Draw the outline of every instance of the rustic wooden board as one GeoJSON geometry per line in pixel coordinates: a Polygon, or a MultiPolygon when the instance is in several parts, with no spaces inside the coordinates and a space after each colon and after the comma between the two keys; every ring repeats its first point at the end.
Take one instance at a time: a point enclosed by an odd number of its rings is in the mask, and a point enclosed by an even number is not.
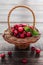
{"type": "MultiPolygon", "coordinates": [[[[19,0],[19,1],[18,0],[9,0],[8,2],[7,0],[4,0],[4,3],[3,0],[0,0],[0,20],[1,22],[4,22],[4,21],[7,22],[7,15],[8,15],[9,10],[14,6],[16,5],[27,5],[27,6],[30,6],[34,10],[36,17],[36,20],[37,22],[43,22],[43,0],[40,0],[40,1],[38,0],[37,2],[36,0],[32,0],[32,1],[31,0],[25,0],[25,1],[24,0],[19,0]]],[[[26,20],[28,19],[28,21],[31,21],[31,18],[30,18],[31,17],[30,14],[28,15],[28,11],[27,14],[24,14],[24,13],[26,13],[26,11],[20,9],[21,10],[17,9],[17,11],[12,15],[13,16],[13,19],[12,19],[12,17],[11,17],[11,20],[15,20],[15,21],[18,21],[18,19],[21,20],[20,18],[24,19],[25,18],[26,20]],[[28,19],[29,16],[29,19],[28,19]],[[20,11],[22,11],[20,12],[20,11]],[[21,13],[21,12],[23,12],[21,13]],[[14,16],[16,16],[14,17],[14,16]],[[23,14],[23,15],[22,14],[23,14]],[[19,18],[18,18],[19,17],[19,18]]],[[[25,20],[24,21],[25,21],[25,20]]]]}
{"type": "MultiPolygon", "coordinates": [[[[38,56],[34,54],[31,54],[31,50],[30,52],[29,49],[24,50],[20,50],[14,47],[13,46],[14,50],[12,48],[12,53],[13,53],[11,57],[8,57],[7,52],[10,50],[6,51],[0,51],[0,53],[5,53],[6,56],[5,59],[1,59],[0,57],[0,65],[23,65],[25,64],[20,61],[24,58],[26,58],[28,60],[26,64],[27,65],[43,65],[43,52],[42,50],[39,56],[38,56]]],[[[10,49],[9,46],[8,48],[10,49]]]]}

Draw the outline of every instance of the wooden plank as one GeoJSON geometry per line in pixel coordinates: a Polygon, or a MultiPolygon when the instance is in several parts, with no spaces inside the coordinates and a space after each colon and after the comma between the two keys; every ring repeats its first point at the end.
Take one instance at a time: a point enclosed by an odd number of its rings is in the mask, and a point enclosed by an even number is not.
{"type": "Polygon", "coordinates": [[[19,0],[21,1],[15,0],[16,1],[12,0],[7,1],[5,0],[4,2],[1,0],[0,3],[3,4],[3,3],[6,4],[12,4],[17,3],[15,4],[19,3],[20,4],[25,2],[31,4],[35,5],[36,3],[36,5],[39,4],[37,5],[43,4],[43,0],[38,1],[36,0],[31,0],[33,1],[27,0],[28,1],[24,0],[26,1],[22,0],[19,0]]]}
{"type": "MultiPolygon", "coordinates": [[[[23,22],[26,21],[27,22],[27,21],[30,21],[31,22],[32,21],[32,18],[31,18],[28,16],[28,17],[24,17],[24,18],[22,16],[19,16],[19,17],[11,17],[11,21],[14,21],[15,20],[17,22],[17,21],[20,22],[20,21],[23,21],[23,22]],[[28,18],[29,17],[29,18],[28,18]]],[[[0,22],[7,22],[7,17],[6,16],[2,17],[2,16],[0,16],[1,19],[0,19],[0,22]]],[[[37,22],[43,22],[43,19],[42,18],[40,18],[40,15],[39,18],[36,18],[36,20],[37,22]]],[[[41,16],[42,17],[42,16],[41,16]]]]}
{"type": "MultiPolygon", "coordinates": [[[[34,10],[36,17],[36,20],[37,22],[43,22],[43,1],[30,1],[28,0],[24,2],[24,0],[17,1],[15,0],[15,3],[14,0],[12,1],[11,0],[8,2],[8,1],[4,1],[4,2],[0,1],[0,21],[4,22],[4,21],[7,21],[7,15],[9,11],[14,5],[21,4],[23,5],[23,4],[26,4],[27,6],[30,6],[34,10]]],[[[17,19],[18,20],[18,17],[20,17],[19,19],[20,20],[21,17],[25,17],[26,20],[28,19],[28,21],[31,21],[31,16],[30,15],[28,16],[26,15],[21,16],[22,13],[19,13],[18,14],[15,12],[16,15],[19,16],[16,18],[13,17],[13,20],[17,19]],[[30,18],[28,19],[28,17],[30,18]]],[[[11,18],[12,19],[12,17],[11,18]]],[[[19,10],[18,11],[19,11],[19,10]]],[[[13,16],[13,15],[12,15],[13,16]]],[[[24,18],[23,19],[24,19],[24,18]]],[[[25,21],[25,20],[24,20],[25,21]]]]}
{"type": "MultiPolygon", "coordinates": [[[[1,4],[0,9],[1,10],[6,10],[6,11],[11,9],[13,7],[17,5],[13,4],[6,4],[6,3],[2,5],[1,2],[0,4],[1,4]],[[8,5],[8,6],[7,7],[7,5],[8,5]],[[2,8],[3,7],[5,8],[2,8]]],[[[43,5],[42,4],[40,5],[35,4],[37,5],[33,4],[35,5],[29,4],[27,4],[27,6],[30,6],[28,7],[33,8],[33,10],[37,11],[41,11],[39,10],[43,11],[43,7],[42,9],[43,5]],[[35,7],[36,7],[36,8],[35,9],[35,7]],[[39,8],[39,9],[38,10],[38,8],[39,8]]],[[[22,5],[23,5],[23,4],[22,3],[22,5]]]]}
{"type": "MultiPolygon", "coordinates": [[[[13,54],[13,56],[9,58],[7,55],[6,51],[5,54],[6,52],[6,57],[3,61],[3,63],[1,58],[0,60],[0,64],[3,65],[3,64],[6,65],[15,65],[13,64],[17,65],[20,64],[21,65],[25,63],[20,62],[23,61],[21,60],[25,58],[29,61],[25,64],[27,65],[35,65],[35,64],[39,65],[43,65],[43,56],[42,58],[40,57],[36,58],[38,57],[34,57],[30,55],[30,52],[26,53],[27,52],[22,52],[22,50],[20,54],[19,49],[17,52],[13,52],[12,56],[13,54]]],[[[40,54],[43,54],[43,50],[42,53],[40,54]]]]}

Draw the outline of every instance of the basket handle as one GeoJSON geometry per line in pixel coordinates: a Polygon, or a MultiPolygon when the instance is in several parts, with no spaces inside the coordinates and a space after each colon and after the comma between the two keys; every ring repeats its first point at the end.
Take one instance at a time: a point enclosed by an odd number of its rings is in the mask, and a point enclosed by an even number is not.
{"type": "Polygon", "coordinates": [[[8,27],[10,34],[11,32],[10,21],[10,16],[13,10],[17,8],[21,8],[20,7],[28,9],[30,12],[31,10],[31,12],[33,16],[33,30],[35,27],[35,15],[32,9],[26,6],[23,6],[19,5],[21,6],[16,6],[11,9],[8,15],[8,27]]]}

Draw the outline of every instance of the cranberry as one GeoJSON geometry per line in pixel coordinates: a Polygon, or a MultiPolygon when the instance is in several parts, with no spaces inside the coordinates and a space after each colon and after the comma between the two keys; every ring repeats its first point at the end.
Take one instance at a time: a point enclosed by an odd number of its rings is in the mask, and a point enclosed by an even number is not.
{"type": "Polygon", "coordinates": [[[1,58],[5,58],[5,54],[3,52],[0,56],[1,58]]]}
{"type": "Polygon", "coordinates": [[[20,38],[24,38],[25,37],[24,33],[21,33],[20,36],[20,38]]]}
{"type": "Polygon", "coordinates": [[[19,25],[17,24],[13,26],[15,27],[13,28],[18,29],[19,25]]]}
{"type": "Polygon", "coordinates": [[[15,37],[18,33],[18,31],[16,30],[14,30],[14,35],[15,37]]]}
{"type": "Polygon", "coordinates": [[[11,30],[13,34],[14,32],[14,27],[11,27],[11,30]]]}
{"type": "Polygon", "coordinates": [[[27,59],[25,57],[23,60],[22,58],[22,63],[25,63],[23,64],[27,63],[27,59]]]}
{"type": "Polygon", "coordinates": [[[31,47],[31,51],[35,51],[35,47],[31,47]]]}
{"type": "Polygon", "coordinates": [[[31,32],[27,32],[27,37],[31,37],[32,36],[31,32]]]}
{"type": "Polygon", "coordinates": [[[27,31],[22,32],[24,33],[24,35],[28,34],[25,32],[27,31]]]}
{"type": "Polygon", "coordinates": [[[23,27],[18,27],[18,31],[21,32],[23,32],[23,27]]]}
{"type": "Polygon", "coordinates": [[[40,54],[41,49],[40,51],[40,49],[36,49],[36,54],[40,54]]]}
{"type": "Polygon", "coordinates": [[[26,24],[22,24],[23,27],[28,25],[26,24]]]}
{"type": "Polygon", "coordinates": [[[31,30],[32,28],[33,30],[33,26],[29,26],[31,30]]]}
{"type": "Polygon", "coordinates": [[[20,38],[20,34],[22,33],[18,33],[16,37],[19,38],[20,38]]]}
{"type": "Polygon", "coordinates": [[[11,56],[12,54],[11,50],[10,52],[9,50],[8,55],[11,56]]]}

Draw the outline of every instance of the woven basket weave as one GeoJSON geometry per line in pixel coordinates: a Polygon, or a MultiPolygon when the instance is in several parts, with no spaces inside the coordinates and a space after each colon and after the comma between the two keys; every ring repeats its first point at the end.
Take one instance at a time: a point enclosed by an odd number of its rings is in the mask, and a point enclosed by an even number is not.
{"type": "Polygon", "coordinates": [[[8,15],[8,29],[4,31],[3,37],[5,41],[6,40],[8,42],[12,44],[16,44],[14,45],[20,49],[26,49],[31,43],[35,43],[36,41],[40,39],[40,32],[38,36],[27,37],[23,39],[14,37],[15,36],[12,36],[11,28],[10,23],[10,16],[13,10],[17,9],[15,8],[21,8],[19,7],[25,8],[32,13],[33,17],[33,29],[35,29],[39,32],[35,27],[35,15],[33,11],[33,10],[26,6],[17,6],[13,7],[10,11],[8,15]]]}

